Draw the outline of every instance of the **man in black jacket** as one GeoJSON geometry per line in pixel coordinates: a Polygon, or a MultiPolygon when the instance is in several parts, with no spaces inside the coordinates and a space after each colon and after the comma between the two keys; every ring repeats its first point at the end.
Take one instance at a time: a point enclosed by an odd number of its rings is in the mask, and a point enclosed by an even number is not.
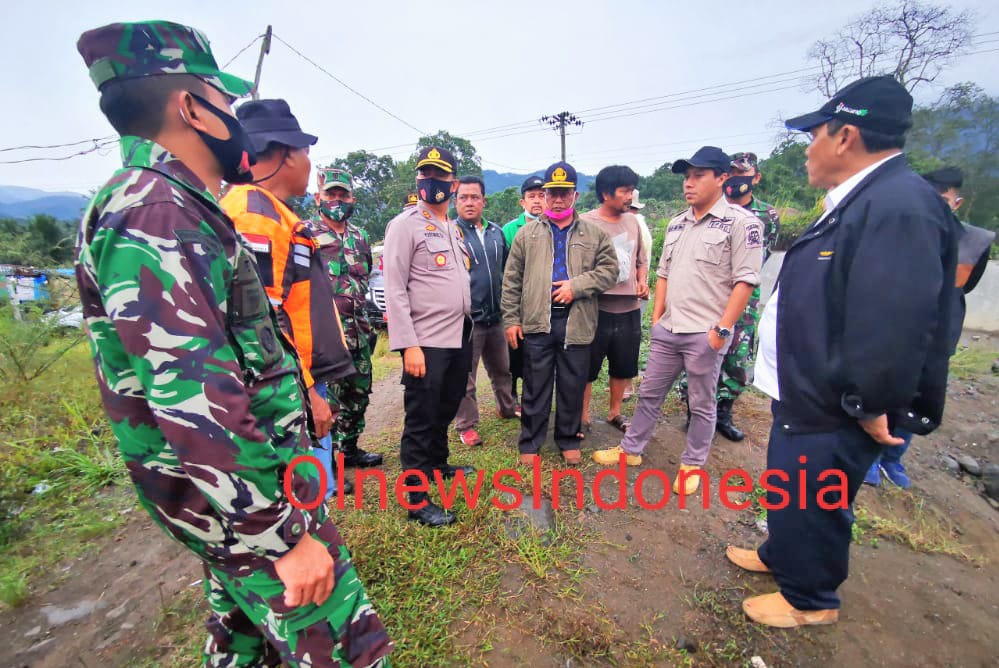
{"type": "Polygon", "coordinates": [[[734,564],[751,571],[772,573],[781,591],[744,600],[743,610],[752,620],[775,627],[836,623],[840,602],[835,590],[846,579],[853,518],[851,506],[866,472],[883,449],[903,443],[890,432],[898,428],[926,435],[941,423],[946,389],[958,229],[944,202],[906,163],[901,153],[911,121],[912,96],[892,77],[868,77],[844,87],[818,111],[787,121],[788,128],[810,132],[806,166],[811,185],[828,190],[825,213],[788,250],[773,294],[762,315],[754,384],[774,399],[766,474],[769,538],[757,551],[728,547],[727,556],[734,564]]]}
{"type": "Polygon", "coordinates": [[[476,393],[476,380],[481,357],[492,385],[498,413],[504,419],[520,417],[512,392],[512,375],[510,371],[509,356],[500,307],[503,275],[508,251],[501,228],[482,217],[486,202],[484,181],[476,176],[465,176],[460,179],[456,196],[458,221],[470,259],[471,308],[474,325],[472,332],[472,360],[465,393],[455,418],[455,426],[464,445],[471,446],[482,445],[482,440],[478,432],[479,414],[476,393]]]}

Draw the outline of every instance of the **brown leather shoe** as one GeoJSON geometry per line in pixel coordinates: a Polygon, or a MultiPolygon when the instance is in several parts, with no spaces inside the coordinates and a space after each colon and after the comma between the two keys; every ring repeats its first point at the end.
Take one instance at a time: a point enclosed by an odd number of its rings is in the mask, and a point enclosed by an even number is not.
{"type": "Polygon", "coordinates": [[[811,610],[807,611],[795,609],[778,591],[774,593],[753,597],[743,601],[743,609],[746,615],[755,622],[769,626],[781,628],[792,628],[809,625],[826,625],[836,623],[838,619],[838,609],[811,610]]]}
{"type": "Polygon", "coordinates": [[[726,556],[730,562],[747,571],[761,573],[769,573],[770,569],[760,560],[757,550],[753,550],[745,549],[733,546],[728,546],[726,550],[726,556]]]}
{"type": "Polygon", "coordinates": [[[561,453],[565,463],[571,466],[578,466],[581,462],[581,454],[580,450],[576,449],[574,450],[563,450],[561,453]]]}

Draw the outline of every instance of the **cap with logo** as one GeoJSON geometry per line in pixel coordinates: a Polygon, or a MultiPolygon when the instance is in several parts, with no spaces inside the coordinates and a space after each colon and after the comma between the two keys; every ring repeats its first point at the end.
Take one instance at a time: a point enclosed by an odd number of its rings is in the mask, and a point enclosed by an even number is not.
{"type": "Polygon", "coordinates": [[[91,79],[99,90],[108,81],[140,78],[146,76],[184,74],[196,76],[232,98],[248,95],[254,86],[251,82],[221,71],[216,62],[206,37],[198,29],[167,21],[147,21],[145,22],[115,23],[84,32],[77,42],[77,48],[89,70],[91,79]]]}
{"type": "Polygon", "coordinates": [[[549,166],[545,172],[543,187],[544,189],[561,188],[570,188],[575,189],[577,184],[577,172],[568,162],[560,161],[549,166]]]}
{"type": "Polygon", "coordinates": [[[756,154],[752,152],[739,152],[731,155],[731,166],[742,171],[749,171],[758,168],[758,158],[756,154]]]}
{"type": "Polygon", "coordinates": [[[787,120],[784,125],[791,130],[808,131],[835,118],[853,126],[892,135],[902,134],[912,126],[913,97],[893,76],[887,76],[866,77],[853,82],[839,91],[817,111],[787,120]]]}
{"type": "Polygon", "coordinates": [[[452,153],[446,149],[435,147],[426,147],[420,151],[418,156],[417,169],[427,166],[435,166],[449,173],[454,173],[455,169],[455,160],[452,153]]]}
{"type": "Polygon", "coordinates": [[[534,175],[530,175],[523,183],[520,189],[522,196],[528,191],[530,190],[543,188],[545,181],[540,176],[534,175]]]}
{"type": "Polygon", "coordinates": [[[404,202],[404,208],[406,208],[417,205],[419,200],[417,193],[413,192],[409,192],[405,197],[404,202]]]}
{"type": "Polygon", "coordinates": [[[710,146],[704,146],[697,150],[691,158],[678,160],[672,164],[671,171],[674,173],[684,173],[691,168],[717,169],[725,173],[730,172],[731,161],[729,156],[721,148],[710,146]]]}
{"type": "Polygon", "coordinates": [[[302,148],[313,145],[318,141],[318,137],[303,132],[296,118],[292,113],[287,102],[283,99],[250,100],[236,109],[236,114],[251,141],[253,148],[258,154],[264,152],[270,144],[274,143],[293,148],[302,148]]]}
{"type": "Polygon", "coordinates": [[[317,186],[320,191],[326,191],[335,188],[340,188],[350,193],[352,192],[352,175],[345,170],[330,166],[319,169],[317,175],[317,186]]]}

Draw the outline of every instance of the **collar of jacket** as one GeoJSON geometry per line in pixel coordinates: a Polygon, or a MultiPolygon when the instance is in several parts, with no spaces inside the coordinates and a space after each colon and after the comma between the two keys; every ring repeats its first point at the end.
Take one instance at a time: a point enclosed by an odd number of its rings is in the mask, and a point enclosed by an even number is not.
{"type": "MultiPolygon", "coordinates": [[[[458,224],[468,231],[475,232],[475,226],[470,221],[466,221],[458,215],[457,220],[458,224]]],[[[493,228],[499,229],[497,225],[483,218],[483,232],[489,232],[493,228]]]]}
{"type": "Polygon", "coordinates": [[[788,250],[792,249],[800,243],[812,239],[828,230],[837,223],[840,216],[840,212],[855,200],[866,188],[883,175],[909,168],[907,162],[899,157],[903,153],[898,153],[868,174],[851,190],[843,198],[822,220],[823,224],[816,229],[814,223],[794,242],[788,250]]]}
{"type": "Polygon", "coordinates": [[[136,136],[127,135],[120,138],[120,151],[124,168],[143,168],[159,172],[198,196],[212,203],[218,205],[218,201],[214,194],[208,191],[203,181],[188,167],[178,158],[165,148],[152,140],[136,136]]]}
{"type": "MultiPolygon", "coordinates": [[[[541,214],[533,221],[528,220],[525,226],[530,225],[540,225],[551,235],[551,227],[552,221],[545,214],[541,214]]],[[[569,225],[570,231],[582,234],[584,232],[579,224],[581,220],[578,211],[574,211],[572,222],[569,225]]]]}

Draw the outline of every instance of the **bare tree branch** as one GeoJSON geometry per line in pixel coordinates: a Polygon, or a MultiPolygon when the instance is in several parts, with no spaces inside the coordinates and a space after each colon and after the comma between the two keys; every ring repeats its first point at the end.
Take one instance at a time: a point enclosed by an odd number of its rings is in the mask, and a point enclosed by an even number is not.
{"type": "Polygon", "coordinates": [[[973,13],[913,0],[901,0],[895,4],[880,5],[850,22],[829,39],[816,41],[808,51],[808,58],[819,66],[820,72],[813,77],[813,87],[827,97],[831,97],[842,84],[855,78],[885,74],[892,75],[911,92],[917,85],[934,81],[954,60],[969,48],[972,37],[973,13]]]}

